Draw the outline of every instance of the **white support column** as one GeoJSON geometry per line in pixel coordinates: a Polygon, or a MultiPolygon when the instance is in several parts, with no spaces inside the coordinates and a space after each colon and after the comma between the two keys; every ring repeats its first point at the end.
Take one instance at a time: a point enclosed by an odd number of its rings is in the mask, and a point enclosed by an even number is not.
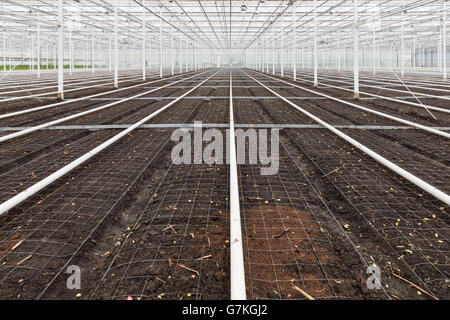
{"type": "Polygon", "coordinates": [[[314,25],[313,35],[314,39],[314,50],[313,54],[314,64],[313,69],[314,67],[314,87],[317,88],[318,86],[318,53],[317,34],[317,2],[318,1],[314,0],[314,9],[313,13],[314,25]]]}
{"type": "Polygon", "coordinates": [[[64,64],[63,66],[64,51],[63,44],[64,46],[63,21],[63,0],[58,0],[58,98],[62,100],[64,99],[63,84],[64,79],[63,78],[63,70],[64,64]]]}
{"type": "Polygon", "coordinates": [[[40,78],[41,74],[41,62],[40,58],[41,54],[40,47],[41,47],[40,40],[40,23],[39,19],[40,19],[39,11],[37,11],[37,77],[40,78]]]}
{"type": "Polygon", "coordinates": [[[118,11],[117,4],[118,0],[115,0],[114,3],[114,87],[117,88],[119,87],[118,76],[118,62],[119,58],[118,49],[118,11]]]}
{"type": "Polygon", "coordinates": [[[353,56],[354,78],[354,98],[359,100],[359,45],[358,22],[358,0],[353,0],[354,2],[354,12],[353,35],[353,56]]]}
{"type": "Polygon", "coordinates": [[[446,0],[443,0],[443,29],[442,52],[443,72],[443,79],[447,81],[447,41],[446,36],[447,38],[446,31],[446,24],[447,20],[446,7],[446,0]]]}
{"type": "Polygon", "coordinates": [[[374,26],[373,33],[373,73],[375,76],[376,72],[376,35],[375,28],[374,26]]]}
{"type": "Polygon", "coordinates": [[[33,74],[34,72],[34,39],[31,33],[30,34],[31,41],[30,50],[30,69],[33,74]]]}
{"type": "Polygon", "coordinates": [[[160,25],[160,37],[159,54],[159,60],[160,78],[164,77],[163,76],[163,72],[162,59],[162,54],[163,36],[163,28],[162,11],[162,6],[160,6],[160,18],[161,16],[160,25]]]}
{"type": "Polygon", "coordinates": [[[171,28],[171,71],[172,77],[174,74],[174,69],[175,65],[174,56],[174,29],[172,25],[171,28]]]}
{"type": "Polygon", "coordinates": [[[70,19],[69,24],[69,74],[72,75],[72,70],[74,66],[73,59],[73,51],[72,34],[72,22],[70,19]]]}
{"type": "Polygon", "coordinates": [[[109,36],[109,40],[108,57],[109,57],[108,60],[108,69],[110,73],[112,70],[112,37],[110,33],[109,36]]]}
{"type": "Polygon", "coordinates": [[[275,75],[275,29],[273,24],[272,26],[272,57],[273,75],[275,75]]]}
{"type": "Polygon", "coordinates": [[[282,78],[284,75],[284,55],[285,51],[284,34],[285,30],[283,26],[280,26],[281,36],[281,37],[280,56],[279,56],[281,76],[282,78]]]}
{"type": "MultiPolygon", "coordinates": [[[[179,49],[178,58],[179,68],[179,72],[181,75],[183,68],[182,59],[183,55],[182,50],[182,35],[181,31],[180,31],[179,32],[179,49]]],[[[180,24],[180,30],[181,30],[181,22],[180,24]]]]}
{"type": "Polygon", "coordinates": [[[6,72],[6,29],[4,29],[3,32],[3,72],[6,72]]]}
{"type": "Polygon", "coordinates": [[[95,42],[94,31],[94,27],[92,27],[91,34],[91,72],[94,73],[95,73],[95,42]]]}
{"type": "Polygon", "coordinates": [[[185,60],[185,72],[188,72],[189,71],[189,67],[188,52],[188,41],[186,37],[185,40],[185,56],[184,54],[185,60]]]}
{"type": "Polygon", "coordinates": [[[293,37],[294,41],[293,48],[294,53],[293,62],[293,71],[294,73],[293,78],[295,82],[297,79],[297,28],[296,13],[298,5],[296,5],[293,11],[293,37]]]}
{"type": "Polygon", "coordinates": [[[414,30],[413,37],[413,53],[412,58],[413,68],[415,71],[416,67],[416,33],[414,30]]]}
{"type": "Polygon", "coordinates": [[[401,18],[401,55],[400,59],[401,67],[401,76],[403,77],[405,73],[404,66],[405,47],[404,44],[404,11],[402,11],[401,18]]]}
{"type": "Polygon", "coordinates": [[[269,38],[270,36],[267,30],[266,39],[266,48],[265,46],[266,52],[266,73],[269,74],[269,66],[270,62],[269,59],[270,61],[269,50],[269,38]]]}
{"type": "Polygon", "coordinates": [[[340,59],[341,54],[340,49],[340,31],[337,36],[337,69],[339,73],[341,70],[341,63],[340,59]]]}
{"type": "Polygon", "coordinates": [[[146,81],[146,32],[145,9],[145,0],[142,0],[142,80],[145,81],[146,81]]]}

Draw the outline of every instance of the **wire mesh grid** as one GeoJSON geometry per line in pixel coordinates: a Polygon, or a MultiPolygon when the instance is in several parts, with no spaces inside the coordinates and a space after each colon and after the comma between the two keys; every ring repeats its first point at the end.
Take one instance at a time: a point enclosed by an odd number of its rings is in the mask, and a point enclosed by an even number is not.
{"type": "MultiPolygon", "coordinates": [[[[424,155],[418,150],[412,150],[406,146],[402,145],[403,139],[398,132],[397,135],[398,138],[393,141],[385,138],[389,136],[378,130],[374,131],[358,130],[359,131],[344,129],[343,132],[355,139],[362,142],[368,147],[382,156],[434,186],[447,193],[450,193],[450,187],[448,183],[450,180],[450,168],[444,164],[429,158],[426,154],[434,151],[433,144],[429,145],[428,151],[424,155]]],[[[436,143],[440,141],[444,147],[450,147],[449,141],[441,141],[449,139],[439,139],[437,136],[436,143]]],[[[409,137],[410,131],[403,132],[403,136],[409,137]]],[[[449,148],[447,148],[446,156],[447,160],[450,154],[449,148]]],[[[423,192],[419,192],[421,195],[423,192]]]]}
{"type": "Polygon", "coordinates": [[[140,211],[137,219],[106,272],[93,296],[109,297],[113,299],[126,299],[130,297],[137,299],[223,299],[228,297],[228,281],[229,267],[227,231],[228,227],[227,211],[228,207],[228,177],[226,165],[194,165],[170,166],[165,172],[163,178],[147,204],[140,211]]]}
{"type": "MultiPolygon", "coordinates": [[[[111,262],[92,296],[108,297],[112,299],[221,299],[228,298],[229,286],[228,193],[229,195],[228,168],[223,158],[222,164],[207,165],[203,164],[194,164],[170,165],[163,173],[158,185],[153,189],[151,197],[139,208],[136,220],[120,247],[114,254],[111,262]]],[[[221,100],[213,102],[203,100],[199,108],[193,108],[191,116],[186,121],[201,120],[207,123],[227,122],[227,101],[221,100]]],[[[165,115],[171,118],[172,110],[165,115]]],[[[225,130],[220,130],[225,138],[225,130]]]]}
{"type": "MultiPolygon", "coordinates": [[[[287,151],[287,142],[281,139],[279,170],[275,175],[262,176],[258,165],[239,165],[239,177],[241,196],[241,215],[243,220],[244,256],[246,271],[247,291],[249,299],[308,299],[307,294],[317,299],[342,299],[358,296],[359,276],[353,273],[357,270],[364,270],[365,265],[358,255],[356,249],[345,235],[319,193],[301,168],[305,163],[299,165],[294,159],[300,155],[293,150],[287,151]],[[339,251],[336,244],[339,243],[339,251]]],[[[258,100],[251,103],[236,101],[235,106],[235,115],[237,123],[271,122],[270,116],[258,100]]],[[[247,150],[252,150],[252,140],[247,140],[247,150]]]]}
{"type": "Polygon", "coordinates": [[[0,272],[3,291],[2,296],[11,297],[11,288],[15,288],[25,298],[36,298],[39,290],[43,290],[54,278],[65,264],[69,261],[99,223],[104,219],[120,198],[124,196],[130,183],[134,181],[153,157],[157,156],[162,147],[167,143],[169,132],[159,132],[151,134],[146,132],[138,132],[119,142],[100,157],[91,161],[54,185],[48,188],[42,197],[36,196],[2,218],[2,226],[0,230],[2,251],[0,272]],[[32,284],[33,288],[27,286],[32,284]]]}
{"type": "Polygon", "coordinates": [[[310,158],[324,174],[329,174],[330,181],[365,220],[368,225],[390,246],[393,255],[404,264],[396,269],[397,261],[391,261],[391,272],[405,273],[437,295],[446,296],[450,270],[449,259],[449,239],[448,216],[442,203],[427,195],[421,190],[402,179],[397,177],[356,150],[324,131],[298,130],[291,133],[299,146],[310,158]]]}
{"type": "MultiPolygon", "coordinates": [[[[285,130],[299,148],[310,159],[321,172],[323,176],[328,178],[333,185],[365,220],[366,224],[376,232],[389,246],[394,256],[403,263],[403,270],[394,270],[399,273],[405,272],[426,287],[431,292],[441,295],[446,296],[449,270],[448,257],[448,216],[442,203],[425,194],[409,183],[391,174],[385,169],[326,130],[285,130]]],[[[280,112],[269,107],[265,110],[272,121],[279,123],[296,116],[295,112],[280,112]]],[[[367,133],[363,143],[376,140],[374,136],[367,133]]],[[[386,150],[387,140],[383,144],[379,143],[379,150],[386,150]]],[[[439,176],[435,172],[433,182],[439,181],[445,184],[444,179],[440,180],[435,178],[439,176]]],[[[398,264],[394,259],[388,268],[398,264]]],[[[403,165],[408,162],[410,158],[403,158],[403,165]]],[[[368,226],[361,225],[357,227],[366,230],[368,226]]],[[[374,261],[369,253],[367,261],[374,261]]],[[[389,150],[397,147],[393,145],[389,150]]],[[[424,168],[424,163],[419,166],[424,168]]]]}
{"type": "MultiPolygon", "coordinates": [[[[130,189],[156,157],[160,157],[160,152],[169,145],[171,132],[166,130],[137,130],[112,146],[94,159],[79,168],[47,189],[44,195],[34,197],[16,209],[12,210],[2,219],[1,238],[1,266],[2,296],[13,297],[15,291],[23,298],[57,297],[62,294],[68,294],[60,289],[65,287],[65,280],[61,275],[64,266],[74,259],[80,250],[97,231],[102,222],[122,200],[125,201],[130,189]],[[53,290],[56,282],[56,290],[46,291],[52,285],[53,290]]],[[[190,104],[179,107],[176,119],[179,123],[186,120],[199,110],[190,104]]],[[[118,133],[113,131],[92,133],[84,143],[92,148],[96,144],[92,137],[101,137],[105,140],[105,135],[118,133]]],[[[52,157],[45,158],[39,163],[43,173],[45,160],[52,159],[56,165],[66,164],[69,160],[52,157]]],[[[79,147],[81,142],[77,141],[70,146],[77,156],[87,151],[79,147]]],[[[35,160],[27,164],[30,168],[39,168],[35,160]]],[[[13,177],[14,170],[6,173],[13,182],[18,177],[13,177]]],[[[39,171],[35,179],[42,178],[39,171]]],[[[170,150],[166,149],[163,154],[168,154],[170,150]]],[[[50,173],[57,169],[51,167],[50,173]]],[[[94,256],[94,261],[99,258],[94,256]]]]}

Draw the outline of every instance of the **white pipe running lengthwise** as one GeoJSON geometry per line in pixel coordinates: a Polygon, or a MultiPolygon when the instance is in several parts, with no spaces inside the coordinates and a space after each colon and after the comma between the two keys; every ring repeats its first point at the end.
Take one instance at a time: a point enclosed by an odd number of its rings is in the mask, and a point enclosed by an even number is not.
{"type": "Polygon", "coordinates": [[[393,116],[368,108],[331,96],[312,90],[308,89],[292,83],[279,79],[270,76],[264,75],[267,77],[285,83],[289,85],[311,93],[333,100],[355,108],[389,119],[397,122],[429,132],[438,135],[448,138],[450,138],[450,134],[427,126],[422,125],[400,118],[393,116]]]}
{"type": "Polygon", "coordinates": [[[230,104],[229,108],[230,126],[229,136],[230,144],[230,198],[230,266],[231,300],[246,300],[245,274],[244,269],[243,250],[242,239],[241,222],[239,198],[239,192],[237,170],[237,161],[235,139],[234,116],[233,108],[232,77],[232,71],[230,68],[230,104]]]}
{"type": "Polygon", "coordinates": [[[23,191],[6,201],[0,204],[0,216],[4,214],[8,211],[29,198],[46,187],[65,175],[96,155],[107,148],[127,135],[134,130],[171,106],[183,98],[202,85],[219,72],[216,73],[202,81],[197,85],[185,93],[156,111],[132,125],[129,128],[122,131],[95,148],[86,153],[62,168],[23,191]]]}
{"type": "Polygon", "coordinates": [[[404,178],[448,205],[450,205],[450,196],[407,171],[365,146],[319,118],[305,110],[266,86],[256,79],[244,72],[250,78],[272,93],[310,118],[334,133],[378,162],[390,169],[404,178]]]}
{"type": "Polygon", "coordinates": [[[167,84],[157,88],[152,89],[148,91],[129,97],[101,106],[78,113],[62,118],[48,122],[29,128],[7,135],[0,137],[0,142],[4,142],[20,136],[22,136],[41,129],[70,120],[86,115],[91,113],[100,111],[107,108],[138,98],[156,91],[173,85],[199,75],[203,74],[204,72],[174,82],[170,82],[167,84]]]}

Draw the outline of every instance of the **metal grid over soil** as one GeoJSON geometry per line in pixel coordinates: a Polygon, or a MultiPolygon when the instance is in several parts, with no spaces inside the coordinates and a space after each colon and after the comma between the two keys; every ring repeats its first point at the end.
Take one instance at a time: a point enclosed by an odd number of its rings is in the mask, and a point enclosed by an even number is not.
{"type": "MultiPolygon", "coordinates": [[[[229,169],[226,163],[175,165],[171,162],[171,129],[142,128],[134,131],[89,161],[12,210],[0,219],[0,296],[8,298],[74,298],[79,291],[84,299],[229,299],[229,169]],[[75,292],[66,289],[65,268],[71,264],[82,265],[83,289],[75,292]]],[[[238,165],[247,298],[255,299],[341,299],[417,298],[415,290],[396,276],[400,276],[417,284],[433,297],[447,298],[449,276],[448,249],[449,239],[448,216],[445,205],[391,172],[325,129],[297,128],[280,129],[279,170],[275,175],[264,176],[260,174],[261,165],[238,165]],[[383,289],[378,291],[366,290],[366,267],[372,263],[380,264],[383,274],[383,289]]],[[[291,100],[332,125],[381,125],[377,130],[341,129],[345,133],[441,189],[448,191],[448,141],[420,130],[384,129],[399,123],[328,101],[308,99],[308,94],[248,70],[243,70],[283,95],[297,97],[291,100]],[[429,149],[429,141],[436,143],[429,149]]],[[[82,129],[37,131],[4,144],[0,173],[5,179],[2,195],[7,199],[118,133],[118,129],[104,128],[97,131],[82,129]]],[[[219,125],[223,137],[228,121],[229,69],[222,70],[187,97],[147,122],[151,124],[191,124],[195,121],[219,125]]],[[[237,69],[232,69],[235,100],[234,112],[236,124],[281,124],[312,125],[313,121],[278,98],[237,69]]],[[[133,99],[122,106],[64,123],[68,125],[103,124],[130,124],[162,107],[172,100],[143,100],[133,99]]],[[[148,96],[154,97],[176,97],[217,71],[212,71],[148,96]]],[[[30,125],[40,121],[40,114],[30,115],[30,125]]],[[[55,119],[63,115],[48,111],[55,119]]],[[[139,92],[152,89],[144,85],[139,92]]],[[[247,150],[254,146],[248,140],[247,150]]]]}
{"type": "MultiPolygon", "coordinates": [[[[321,185],[321,193],[328,202],[332,202],[329,195],[336,194],[338,201],[333,205],[333,209],[340,213],[337,217],[353,236],[355,243],[362,247],[360,251],[367,260],[380,264],[391,278],[395,274],[402,275],[420,284],[430,293],[440,297],[446,297],[448,293],[448,280],[450,268],[448,254],[449,235],[448,216],[443,203],[433,198],[403,179],[393,174],[360,152],[326,130],[303,129],[299,130],[290,129],[285,131],[301,152],[326,179],[327,185],[321,185]],[[374,247],[371,239],[378,239],[382,244],[374,247]],[[347,212],[342,204],[350,205],[351,212],[347,212]],[[354,213],[363,218],[363,223],[354,217],[354,213]]],[[[347,131],[345,132],[359,138],[366,144],[387,156],[388,151],[396,161],[418,175],[422,174],[428,181],[443,187],[447,187],[445,176],[446,167],[423,155],[416,155],[404,148],[392,143],[387,139],[383,140],[372,131],[347,131]]],[[[272,122],[280,123],[295,116],[296,112],[281,112],[268,107],[272,122]]],[[[394,297],[399,293],[394,291],[394,297]]]]}
{"type": "MultiPolygon", "coordinates": [[[[64,266],[74,259],[83,259],[84,257],[79,250],[88,248],[96,243],[95,236],[104,220],[117,221],[117,216],[111,213],[129,200],[130,191],[135,191],[144,172],[150,172],[154,161],[164,159],[163,155],[170,155],[169,145],[171,131],[163,130],[138,130],[114,145],[99,156],[77,169],[68,176],[45,190],[43,195],[36,196],[7,214],[2,225],[2,280],[5,296],[11,297],[11,289],[14,288],[25,298],[46,297],[60,297],[59,287],[65,286],[64,278],[61,274],[64,266]],[[46,291],[53,283],[56,290],[46,291]],[[21,283],[20,287],[16,288],[17,283],[21,283]]],[[[202,108],[214,112],[215,108],[208,108],[208,102],[191,100],[173,107],[178,109],[177,117],[171,117],[178,123],[191,122],[202,108]]],[[[91,264],[100,257],[108,258],[109,254],[103,255],[106,251],[101,255],[94,252],[91,264]]],[[[114,134],[114,132],[93,132],[91,135],[114,134]]],[[[95,277],[95,268],[86,267],[85,271],[93,272],[95,277]]],[[[108,243],[107,245],[114,247],[114,243],[108,243]]],[[[77,148],[77,153],[84,151],[77,148]]],[[[168,119],[161,118],[165,123],[168,119]]],[[[227,193],[222,191],[221,195],[227,193]]]]}

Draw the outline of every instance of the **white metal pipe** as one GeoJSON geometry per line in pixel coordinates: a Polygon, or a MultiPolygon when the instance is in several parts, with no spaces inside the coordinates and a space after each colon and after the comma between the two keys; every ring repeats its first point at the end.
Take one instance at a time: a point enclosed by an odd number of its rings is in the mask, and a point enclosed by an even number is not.
{"type": "Polygon", "coordinates": [[[102,151],[127,135],[140,126],[182,99],[214,76],[217,72],[216,73],[204,80],[194,87],[174,100],[134,124],[101,144],[52,174],[31,186],[15,196],[0,204],[0,216],[4,214],[8,211],[43,189],[65,175],[102,151]]]}
{"type": "Polygon", "coordinates": [[[359,47],[358,18],[359,20],[358,13],[359,8],[358,4],[358,0],[353,0],[354,7],[354,11],[353,34],[353,51],[354,85],[354,98],[359,100],[359,47]]]}
{"type": "Polygon", "coordinates": [[[117,88],[119,87],[118,76],[118,63],[119,58],[118,51],[118,9],[117,5],[118,0],[114,0],[114,87],[117,88]]]}
{"type": "Polygon", "coordinates": [[[375,76],[376,72],[376,36],[375,27],[373,30],[373,60],[372,58],[373,62],[372,62],[373,64],[373,73],[375,76]]]}
{"type": "Polygon", "coordinates": [[[447,20],[446,7],[446,0],[443,0],[443,44],[442,48],[443,54],[442,52],[443,60],[442,58],[443,66],[443,79],[446,80],[447,80],[447,43],[446,24],[447,20]]]}
{"type": "Polygon", "coordinates": [[[232,69],[230,69],[230,102],[229,109],[230,127],[229,131],[230,159],[229,157],[230,165],[230,274],[231,296],[231,300],[245,300],[246,296],[245,275],[244,268],[243,249],[240,211],[239,192],[237,168],[237,163],[234,121],[232,84],[232,69]]]}
{"type": "Polygon", "coordinates": [[[327,95],[317,91],[308,89],[292,83],[279,79],[277,79],[267,75],[265,75],[266,77],[285,83],[289,85],[311,93],[336,101],[355,108],[377,115],[391,120],[429,132],[438,135],[448,138],[450,138],[450,134],[427,126],[422,125],[400,118],[361,106],[329,95],[327,95]]]}
{"type": "Polygon", "coordinates": [[[94,33],[95,31],[93,26],[91,29],[91,71],[94,75],[95,71],[95,35],[94,33]]]}
{"type": "Polygon", "coordinates": [[[174,59],[174,29],[172,25],[171,28],[171,74],[174,75],[175,60],[174,59]]]}
{"type": "Polygon", "coordinates": [[[37,11],[37,77],[40,78],[41,74],[41,64],[40,57],[41,53],[40,48],[41,44],[40,43],[40,24],[39,11],[37,11]]]}
{"type": "Polygon", "coordinates": [[[112,38],[110,33],[109,35],[109,39],[108,56],[108,71],[111,72],[112,70],[112,38]]]}
{"type": "MultiPolygon", "coordinates": [[[[365,95],[382,99],[399,103],[403,104],[436,111],[446,113],[450,113],[450,109],[441,108],[429,105],[411,102],[394,98],[360,91],[361,93],[365,95]]],[[[382,90],[380,89],[405,93],[405,91],[382,87],[380,86],[363,85],[361,86],[382,90]]],[[[334,88],[345,91],[353,91],[346,88],[327,84],[323,85],[330,88],[334,88]]],[[[325,77],[319,77],[322,79],[331,80],[337,82],[346,83],[350,83],[348,82],[332,79],[325,77]]],[[[426,96],[432,98],[441,98],[443,99],[444,97],[437,96],[425,94],[421,95],[426,96]]],[[[309,81],[307,80],[302,78],[303,81],[309,81]]],[[[446,100],[450,100],[450,98],[445,98],[446,100]]]]}
{"type": "MultiPolygon", "coordinates": [[[[41,93],[30,95],[15,97],[0,99],[0,103],[8,102],[27,99],[34,99],[37,97],[39,97],[51,95],[55,93],[56,93],[60,92],[58,91],[54,92],[49,92],[41,93]]],[[[109,82],[104,82],[106,83],[103,83],[91,86],[87,86],[79,88],[76,88],[65,90],[65,92],[70,92],[79,91],[92,88],[103,86],[109,82]]],[[[58,87],[59,89],[59,86],[47,86],[49,87],[44,87],[31,89],[27,90],[18,90],[14,92],[19,92],[40,90],[58,87]]],[[[98,79],[96,80],[89,81],[85,82],[80,83],[82,84],[93,83],[93,82],[98,83],[98,79]]],[[[134,79],[130,79],[123,82],[131,81],[134,79]]],[[[13,92],[14,91],[10,91],[9,94],[13,92]]],[[[133,78],[136,79],[138,78],[133,78]]]]}
{"type": "Polygon", "coordinates": [[[341,70],[341,58],[340,41],[340,33],[338,33],[337,38],[337,71],[340,72],[341,70]]]}
{"type": "Polygon", "coordinates": [[[73,52],[72,35],[72,20],[70,20],[69,23],[69,74],[72,75],[72,70],[74,66],[73,59],[73,52]]]}
{"type": "Polygon", "coordinates": [[[272,55],[272,65],[273,69],[272,72],[274,76],[275,74],[275,29],[273,24],[272,27],[272,55]]]}
{"type": "Polygon", "coordinates": [[[272,93],[310,118],[340,137],[378,162],[404,178],[448,205],[450,205],[450,196],[407,171],[385,158],[375,152],[339,130],[307,111],[297,105],[266,86],[256,79],[247,74],[249,77],[272,93]]]}
{"type": "Polygon", "coordinates": [[[314,80],[313,84],[316,89],[318,86],[318,53],[317,32],[317,0],[314,0],[313,21],[314,19],[313,42],[314,42],[313,47],[314,45],[313,51],[314,49],[313,56],[314,80]]]}
{"type": "Polygon", "coordinates": [[[64,24],[63,17],[63,0],[58,0],[58,98],[62,100],[64,99],[64,83],[63,72],[64,64],[63,66],[64,50],[64,39],[63,28],[64,24]]]}
{"type": "MultiPolygon", "coordinates": [[[[4,136],[0,136],[0,143],[10,140],[14,138],[28,134],[35,131],[67,121],[86,115],[91,113],[100,111],[107,108],[132,100],[151,93],[156,91],[197,76],[196,74],[185,79],[182,79],[150,90],[130,97],[124,98],[121,100],[110,103],[105,105],[72,115],[55,120],[36,126],[4,136]]],[[[74,102],[73,100],[70,102],[74,102]]]]}
{"type": "Polygon", "coordinates": [[[404,76],[405,72],[405,67],[404,69],[405,61],[404,62],[405,55],[405,51],[404,32],[404,11],[402,11],[401,16],[401,57],[400,61],[401,65],[401,73],[402,77],[404,76]]]}
{"type": "Polygon", "coordinates": [[[4,29],[3,32],[3,72],[7,73],[6,72],[6,29],[4,29]]]}
{"type": "Polygon", "coordinates": [[[162,7],[160,4],[160,18],[161,16],[160,23],[160,35],[159,52],[159,59],[160,77],[162,78],[163,71],[162,60],[162,55],[163,37],[163,28],[162,11],[162,7]]]}
{"type": "Polygon", "coordinates": [[[279,53],[279,60],[281,72],[281,77],[285,76],[284,75],[284,49],[285,51],[284,44],[284,30],[283,26],[280,26],[281,37],[280,44],[281,42],[279,53]]]}
{"type": "Polygon", "coordinates": [[[142,0],[142,80],[145,81],[146,79],[146,30],[145,11],[146,13],[145,6],[145,0],[142,0]]]}

